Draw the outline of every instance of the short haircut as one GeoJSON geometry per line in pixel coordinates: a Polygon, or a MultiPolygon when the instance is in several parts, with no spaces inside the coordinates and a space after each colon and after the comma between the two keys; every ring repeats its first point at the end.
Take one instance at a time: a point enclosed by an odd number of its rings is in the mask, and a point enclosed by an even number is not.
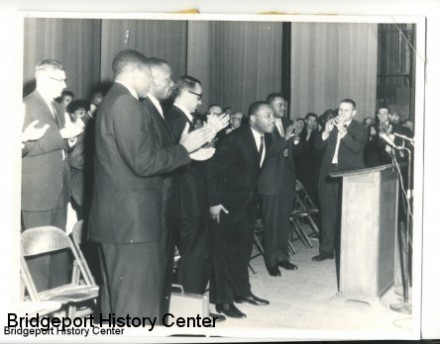
{"type": "Polygon", "coordinates": [[[342,100],[341,99],[340,103],[348,103],[352,105],[354,110],[356,109],[356,105],[355,101],[349,98],[346,98],[342,100]]]}
{"type": "Polygon", "coordinates": [[[193,90],[197,84],[201,85],[201,81],[193,77],[187,75],[179,77],[176,81],[176,84],[174,92],[174,96],[176,97],[180,95],[184,90],[193,90]]]}
{"type": "Polygon", "coordinates": [[[45,59],[38,63],[35,68],[35,74],[36,76],[42,72],[45,72],[49,70],[58,70],[65,71],[64,67],[61,63],[60,61],[53,59],[45,59]]]}
{"type": "Polygon", "coordinates": [[[90,103],[88,100],[84,99],[79,99],[71,102],[67,107],[67,111],[69,114],[73,114],[76,111],[80,109],[84,109],[85,111],[89,111],[90,109],[90,103]]]}
{"type": "Polygon", "coordinates": [[[70,96],[70,97],[74,98],[74,93],[72,91],[68,90],[63,90],[61,94],[60,98],[62,98],[66,96],[70,96]]]}
{"type": "Polygon", "coordinates": [[[135,50],[127,49],[128,50],[123,50],[118,53],[114,58],[112,64],[112,69],[115,77],[122,73],[122,72],[126,71],[130,69],[139,69],[148,66],[149,59],[141,53],[135,50]]]}
{"type": "Polygon", "coordinates": [[[221,107],[219,104],[215,103],[213,104],[211,104],[208,108],[208,113],[209,111],[212,107],[219,107],[221,110],[222,113],[223,111],[222,105],[221,107]]]}
{"type": "Polygon", "coordinates": [[[317,114],[311,112],[309,113],[305,116],[305,120],[307,121],[310,117],[315,117],[317,120],[318,118],[317,114]]]}
{"type": "Polygon", "coordinates": [[[169,63],[165,60],[160,58],[154,57],[149,57],[147,63],[150,68],[159,67],[165,65],[169,66],[169,63]]]}
{"type": "Polygon", "coordinates": [[[283,94],[279,93],[272,93],[267,96],[266,101],[269,105],[270,104],[277,98],[284,98],[282,99],[286,100],[285,96],[283,94]]]}
{"type": "Polygon", "coordinates": [[[377,113],[378,113],[380,109],[387,109],[388,112],[391,113],[390,107],[388,105],[384,104],[380,104],[377,109],[377,113]]]}
{"type": "Polygon", "coordinates": [[[256,114],[259,110],[261,106],[265,105],[270,106],[268,102],[264,101],[254,101],[249,107],[248,113],[248,117],[249,117],[256,114]]]}

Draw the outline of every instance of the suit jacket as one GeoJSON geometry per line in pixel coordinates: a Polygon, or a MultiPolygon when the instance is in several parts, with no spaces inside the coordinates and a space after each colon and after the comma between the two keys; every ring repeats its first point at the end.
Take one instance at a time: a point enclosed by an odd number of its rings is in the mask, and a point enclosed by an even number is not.
{"type": "MultiPolygon", "coordinates": [[[[362,123],[352,120],[347,129],[347,132],[340,142],[338,154],[338,169],[343,170],[365,168],[364,159],[364,150],[367,140],[367,128],[362,123]]],[[[317,135],[315,139],[315,147],[319,150],[324,150],[324,153],[320,169],[319,180],[322,181],[327,177],[335,151],[338,135],[338,131],[336,127],[334,127],[326,141],[322,141],[322,134],[317,135]]]]}
{"type": "MultiPolygon", "coordinates": [[[[286,141],[280,134],[276,126],[274,132],[268,135],[267,146],[267,158],[264,163],[258,183],[258,189],[260,194],[267,195],[275,195],[285,188],[289,187],[292,192],[295,190],[295,182],[296,178],[294,158],[297,155],[301,152],[301,143],[294,145],[292,140],[286,141]],[[284,155],[287,149],[287,157],[284,155]]],[[[288,126],[292,124],[292,121],[286,118],[282,118],[284,131],[288,126]]]]}
{"type": "MultiPolygon", "coordinates": [[[[208,217],[207,179],[206,172],[207,161],[198,161],[192,160],[191,163],[180,168],[176,172],[178,206],[178,216],[181,218],[193,218],[208,217]]],[[[194,125],[179,108],[173,105],[165,115],[168,125],[173,133],[177,143],[187,123],[190,127],[189,132],[195,129],[194,125]]]]}
{"type": "Polygon", "coordinates": [[[90,218],[91,238],[98,242],[125,243],[159,241],[164,227],[167,208],[167,198],[171,182],[166,183],[171,171],[190,162],[189,155],[183,146],[174,144],[173,138],[163,118],[152,108],[153,104],[147,99],[142,103],[132,96],[122,84],[115,83],[107,94],[98,110],[95,132],[95,174],[93,200],[90,218]]]}
{"type": "Polygon", "coordinates": [[[22,181],[21,204],[22,210],[35,211],[44,211],[53,209],[56,205],[61,193],[64,192],[66,204],[69,197],[69,171],[67,160],[63,160],[63,155],[67,154],[67,142],[60,135],[59,130],[64,127],[64,111],[61,105],[54,101],[54,108],[58,119],[55,119],[49,107],[38,91],[35,91],[24,99],[26,109],[23,129],[35,120],[39,120],[39,127],[48,123],[49,127],[43,137],[36,141],[26,143],[25,148],[25,154],[22,160],[22,181]]]}
{"type": "Polygon", "coordinates": [[[302,146],[302,150],[300,154],[295,157],[296,168],[298,179],[303,181],[308,180],[308,181],[316,183],[318,179],[319,167],[320,158],[319,153],[315,148],[314,143],[316,136],[321,134],[318,130],[314,130],[307,141],[307,131],[305,128],[300,135],[302,146]]]}

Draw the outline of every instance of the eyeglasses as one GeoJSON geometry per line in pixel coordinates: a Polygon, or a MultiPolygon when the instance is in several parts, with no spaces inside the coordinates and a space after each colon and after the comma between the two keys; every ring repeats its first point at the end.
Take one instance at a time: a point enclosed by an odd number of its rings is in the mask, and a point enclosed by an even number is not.
{"type": "Polygon", "coordinates": [[[49,76],[49,78],[59,82],[63,82],[66,83],[67,79],[60,79],[49,76]]]}
{"type": "Polygon", "coordinates": [[[186,91],[192,94],[197,96],[197,100],[201,100],[202,98],[202,94],[201,94],[194,92],[193,92],[189,90],[186,91]]]}

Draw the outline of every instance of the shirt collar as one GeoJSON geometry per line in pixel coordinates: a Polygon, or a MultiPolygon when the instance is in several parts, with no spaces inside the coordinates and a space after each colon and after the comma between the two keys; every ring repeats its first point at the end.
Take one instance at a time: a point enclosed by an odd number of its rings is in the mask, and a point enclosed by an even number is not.
{"type": "Polygon", "coordinates": [[[193,118],[193,117],[187,109],[183,106],[175,102],[173,105],[180,109],[185,115],[190,122],[192,122],[193,118]]]}
{"type": "Polygon", "coordinates": [[[254,138],[257,145],[257,149],[260,145],[261,139],[261,137],[265,135],[263,134],[262,134],[257,131],[251,127],[250,127],[254,138]]]}
{"type": "Polygon", "coordinates": [[[162,116],[163,116],[163,110],[161,105],[159,101],[150,93],[148,93],[147,97],[151,100],[153,104],[162,116]]]}

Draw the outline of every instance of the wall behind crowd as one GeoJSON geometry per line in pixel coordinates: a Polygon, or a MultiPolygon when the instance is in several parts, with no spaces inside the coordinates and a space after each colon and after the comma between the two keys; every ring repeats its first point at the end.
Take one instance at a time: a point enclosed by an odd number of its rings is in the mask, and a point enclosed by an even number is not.
{"type": "Polygon", "coordinates": [[[290,92],[285,96],[290,97],[290,114],[292,118],[302,117],[309,112],[321,113],[329,108],[336,108],[341,98],[350,97],[357,100],[360,120],[375,113],[376,100],[377,50],[377,24],[292,23],[290,31],[290,59],[281,58],[286,48],[285,31],[281,22],[222,22],[166,20],[68,19],[48,19],[32,18],[25,20],[24,65],[24,94],[32,90],[33,70],[36,63],[44,58],[57,58],[65,65],[68,81],[68,87],[79,98],[89,97],[92,91],[100,85],[105,88],[112,80],[111,62],[117,52],[127,48],[139,50],[146,55],[160,57],[168,60],[173,68],[175,78],[186,73],[199,78],[204,86],[203,103],[200,110],[205,111],[210,103],[216,103],[246,112],[251,101],[264,99],[269,93],[287,91],[281,79],[286,72],[290,74],[290,92]]]}

